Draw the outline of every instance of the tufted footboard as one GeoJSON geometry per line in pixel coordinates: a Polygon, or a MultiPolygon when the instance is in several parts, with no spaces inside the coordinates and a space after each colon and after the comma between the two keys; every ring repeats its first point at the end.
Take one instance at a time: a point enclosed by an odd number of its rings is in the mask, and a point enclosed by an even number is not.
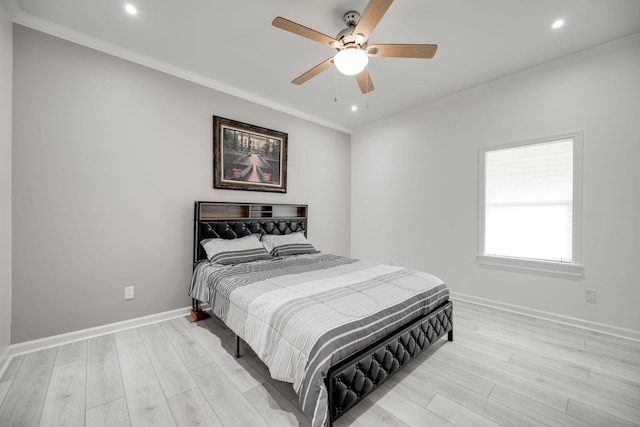
{"type": "Polygon", "coordinates": [[[447,333],[448,341],[453,341],[452,308],[452,302],[450,301],[409,325],[331,367],[326,379],[326,383],[329,394],[329,403],[330,419],[332,423],[386,380],[421,352],[447,333]]]}

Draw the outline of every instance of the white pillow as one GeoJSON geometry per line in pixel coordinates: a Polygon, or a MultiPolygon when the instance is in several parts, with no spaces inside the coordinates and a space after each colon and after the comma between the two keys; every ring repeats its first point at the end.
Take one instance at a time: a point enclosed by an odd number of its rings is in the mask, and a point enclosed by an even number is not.
{"type": "Polygon", "coordinates": [[[260,260],[269,260],[273,258],[265,249],[259,240],[259,236],[255,234],[235,239],[225,239],[217,238],[202,240],[201,244],[207,253],[207,257],[211,263],[215,263],[224,265],[237,264],[260,260]]]}
{"type": "Polygon", "coordinates": [[[303,231],[294,233],[281,235],[266,234],[262,236],[261,241],[265,248],[273,257],[279,257],[300,254],[318,253],[318,252],[306,238],[303,231]]]}

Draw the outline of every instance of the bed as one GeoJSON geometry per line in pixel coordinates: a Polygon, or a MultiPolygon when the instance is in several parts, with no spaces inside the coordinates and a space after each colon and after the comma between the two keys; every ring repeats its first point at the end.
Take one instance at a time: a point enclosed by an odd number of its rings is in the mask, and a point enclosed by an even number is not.
{"type": "Polygon", "coordinates": [[[447,287],[439,278],[423,272],[317,252],[306,239],[308,205],[247,204],[212,202],[195,202],[193,262],[194,271],[189,292],[192,298],[194,315],[198,316],[202,302],[236,334],[235,349],[238,358],[240,338],[246,342],[266,365],[274,379],[292,383],[303,412],[314,426],[330,425],[426,348],[445,335],[453,341],[452,307],[447,287]],[[263,234],[263,244],[268,245],[268,258],[259,250],[225,251],[216,249],[228,245],[253,247],[263,234]],[[250,254],[248,262],[238,261],[238,253],[250,254]],[[288,245],[276,243],[287,240],[288,245]]]}

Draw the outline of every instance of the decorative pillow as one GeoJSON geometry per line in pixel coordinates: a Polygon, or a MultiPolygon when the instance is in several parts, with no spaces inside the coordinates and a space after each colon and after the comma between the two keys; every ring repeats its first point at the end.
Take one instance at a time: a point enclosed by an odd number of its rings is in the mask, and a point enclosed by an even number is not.
{"type": "Polygon", "coordinates": [[[269,260],[273,258],[265,249],[259,240],[259,236],[255,234],[235,239],[225,239],[217,238],[202,240],[201,244],[207,253],[207,257],[211,263],[215,263],[224,265],[237,264],[260,260],[269,260]]]}
{"type": "Polygon", "coordinates": [[[272,256],[277,257],[301,254],[317,253],[318,252],[305,237],[303,232],[298,232],[294,233],[281,235],[270,235],[266,234],[262,236],[261,241],[265,248],[272,256]]]}

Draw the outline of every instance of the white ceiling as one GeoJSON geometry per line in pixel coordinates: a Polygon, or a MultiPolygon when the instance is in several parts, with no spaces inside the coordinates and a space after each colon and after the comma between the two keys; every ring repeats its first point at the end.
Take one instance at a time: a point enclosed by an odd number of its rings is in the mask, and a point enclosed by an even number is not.
{"type": "Polygon", "coordinates": [[[299,87],[290,83],[294,78],[333,55],[335,50],[272,26],[273,17],[281,16],[331,36],[343,29],[342,15],[349,9],[363,12],[368,0],[190,0],[129,0],[140,10],[137,16],[129,16],[123,11],[124,0],[5,0],[15,22],[141,63],[256,102],[347,132],[359,126],[392,114],[531,67],[636,33],[640,33],[640,0],[397,0],[390,8],[370,38],[370,43],[434,43],[440,46],[434,59],[373,58],[368,67],[376,90],[367,95],[361,94],[354,78],[336,74],[333,67],[299,87]],[[567,18],[567,24],[561,30],[551,30],[550,24],[558,17],[567,18]],[[353,104],[361,108],[356,112],[350,111],[353,104]]]}

